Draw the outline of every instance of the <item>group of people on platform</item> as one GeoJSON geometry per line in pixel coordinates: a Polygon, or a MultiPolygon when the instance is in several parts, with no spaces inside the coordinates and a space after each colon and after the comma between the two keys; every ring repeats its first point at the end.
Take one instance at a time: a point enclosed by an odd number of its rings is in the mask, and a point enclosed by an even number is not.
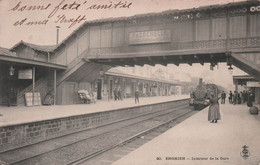
{"type": "MultiPolygon", "coordinates": [[[[229,98],[228,96],[229,102],[229,103],[234,105],[237,104],[241,104],[247,102],[247,106],[252,107],[255,100],[254,99],[254,95],[251,90],[247,91],[245,91],[238,93],[240,92],[234,91],[234,93],[233,94],[231,90],[229,93],[229,98]]],[[[210,103],[208,115],[208,121],[210,121],[212,123],[217,123],[217,121],[221,119],[221,115],[218,100],[218,96],[217,96],[213,93],[211,93],[210,99],[210,103]]],[[[221,94],[221,104],[225,104],[226,94],[224,91],[221,94]]]]}
{"type": "Polygon", "coordinates": [[[122,92],[120,87],[116,88],[115,88],[113,92],[114,92],[114,99],[115,101],[120,100],[122,101],[123,100],[122,97],[122,92]]]}
{"type": "MultiPolygon", "coordinates": [[[[241,91],[240,93],[236,91],[235,90],[233,94],[231,90],[229,93],[229,95],[228,99],[230,104],[241,104],[247,102],[251,102],[251,104],[254,100],[254,96],[251,90],[247,91],[241,91]]],[[[226,94],[224,91],[221,94],[221,104],[225,104],[226,94]]]]}
{"type": "Polygon", "coordinates": [[[247,91],[241,91],[240,93],[236,91],[235,90],[233,94],[231,90],[229,93],[229,103],[232,104],[242,104],[246,102],[247,102],[248,107],[249,106],[253,106],[251,105],[253,101],[254,103],[254,96],[251,90],[247,91]]]}
{"type": "MultiPolygon", "coordinates": [[[[120,100],[122,101],[123,100],[122,97],[122,92],[120,87],[116,88],[115,88],[113,92],[114,92],[114,99],[115,101],[120,100]]],[[[138,89],[136,89],[135,94],[135,103],[139,103],[139,100],[140,94],[138,89]]]]}

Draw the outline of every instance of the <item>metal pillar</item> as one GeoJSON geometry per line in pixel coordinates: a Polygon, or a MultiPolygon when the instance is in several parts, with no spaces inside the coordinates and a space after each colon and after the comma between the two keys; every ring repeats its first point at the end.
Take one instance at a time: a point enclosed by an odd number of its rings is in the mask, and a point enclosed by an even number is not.
{"type": "Polygon", "coordinates": [[[56,105],[56,70],[54,70],[54,105],[56,105]]]}
{"type": "Polygon", "coordinates": [[[237,96],[236,100],[236,104],[238,104],[238,80],[236,80],[235,83],[235,90],[237,95],[236,98],[237,96]]]}
{"type": "Polygon", "coordinates": [[[35,88],[35,67],[33,67],[32,74],[32,82],[33,80],[32,85],[33,83],[32,88],[32,106],[34,106],[34,102],[35,88]]]}

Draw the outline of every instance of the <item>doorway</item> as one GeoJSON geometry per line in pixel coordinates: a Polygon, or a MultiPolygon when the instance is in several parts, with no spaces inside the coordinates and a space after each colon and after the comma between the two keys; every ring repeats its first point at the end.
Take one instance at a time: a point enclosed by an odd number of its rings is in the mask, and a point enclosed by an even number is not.
{"type": "Polygon", "coordinates": [[[102,99],[102,80],[100,79],[98,79],[97,84],[97,99],[100,100],[102,99]]]}

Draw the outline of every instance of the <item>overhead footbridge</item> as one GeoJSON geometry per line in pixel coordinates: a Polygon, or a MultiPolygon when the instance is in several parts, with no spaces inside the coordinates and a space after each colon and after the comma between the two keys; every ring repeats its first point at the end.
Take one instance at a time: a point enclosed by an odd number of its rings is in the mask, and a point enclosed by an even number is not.
{"type": "Polygon", "coordinates": [[[208,6],[183,10],[171,10],[159,13],[151,13],[127,17],[99,20],[85,23],[81,28],[88,27],[90,40],[88,53],[85,58],[90,61],[110,65],[127,65],[131,66],[148,64],[152,65],[159,64],[166,65],[170,63],[177,65],[184,63],[191,65],[194,63],[211,63],[213,67],[220,62],[228,62],[227,65],[234,65],[258,79],[260,79],[260,46],[260,1],[247,1],[245,2],[233,3],[222,5],[208,6]]]}
{"type": "MultiPolygon", "coordinates": [[[[81,86],[85,86],[94,87],[97,79],[102,79],[99,74],[100,71],[105,71],[114,66],[129,66],[149,64],[150,65],[163,64],[161,65],[173,64],[177,65],[185,63],[191,66],[194,63],[199,63],[203,66],[205,62],[211,64],[211,69],[220,62],[225,62],[232,68],[233,64],[258,80],[260,79],[260,2],[253,0],[220,5],[206,6],[197,8],[181,10],[170,10],[159,13],[152,13],[137,15],[129,17],[124,17],[104,19],[89,21],[83,24],[59,44],[50,46],[43,46],[26,43],[22,41],[11,48],[11,51],[16,52],[17,57],[46,63],[46,65],[51,65],[63,66],[63,70],[54,68],[55,72],[45,75],[41,74],[36,68],[35,74],[38,76],[34,85],[36,90],[40,91],[48,85],[48,92],[56,90],[53,86],[57,87],[58,95],[68,95],[61,91],[71,88],[71,93],[75,92],[81,86]]],[[[26,93],[35,89],[32,84],[18,93],[22,97],[26,93]]],[[[16,66],[13,62],[14,69],[18,70],[20,66],[16,66]]],[[[58,102],[62,104],[66,102],[58,99],[58,102]]],[[[22,103],[24,99],[20,99],[22,103]]]]}

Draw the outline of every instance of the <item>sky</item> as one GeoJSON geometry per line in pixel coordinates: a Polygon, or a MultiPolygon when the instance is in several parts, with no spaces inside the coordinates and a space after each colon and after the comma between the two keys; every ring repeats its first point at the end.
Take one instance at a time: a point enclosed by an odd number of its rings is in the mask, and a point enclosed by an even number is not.
{"type": "MultiPolygon", "coordinates": [[[[107,18],[133,16],[137,14],[150,13],[156,13],[167,10],[194,8],[201,6],[224,4],[242,0],[120,0],[43,0],[0,0],[0,47],[10,48],[22,40],[26,42],[43,45],[52,45],[56,44],[56,26],[60,26],[59,41],[62,41],[82,24],[86,21],[107,18]],[[112,4],[114,6],[121,1],[117,8],[107,9],[93,9],[93,5],[98,4],[103,5],[108,5],[112,4]],[[68,19],[82,18],[83,20],[71,25],[72,23],[61,22],[63,15],[68,19]],[[40,6],[42,10],[30,10],[30,6],[40,6]],[[30,22],[37,22],[37,25],[25,25],[30,22]],[[65,5],[64,9],[61,8],[65,5]]],[[[219,64],[219,68],[211,72],[208,64],[203,66],[195,64],[192,67],[185,64],[178,67],[173,65],[168,65],[167,69],[194,75],[198,77],[204,77],[205,81],[217,82],[221,85],[225,86],[228,88],[233,88],[232,83],[232,75],[228,73],[226,63],[219,64]]],[[[233,75],[237,75],[246,74],[239,69],[234,67],[233,75]]]]}

